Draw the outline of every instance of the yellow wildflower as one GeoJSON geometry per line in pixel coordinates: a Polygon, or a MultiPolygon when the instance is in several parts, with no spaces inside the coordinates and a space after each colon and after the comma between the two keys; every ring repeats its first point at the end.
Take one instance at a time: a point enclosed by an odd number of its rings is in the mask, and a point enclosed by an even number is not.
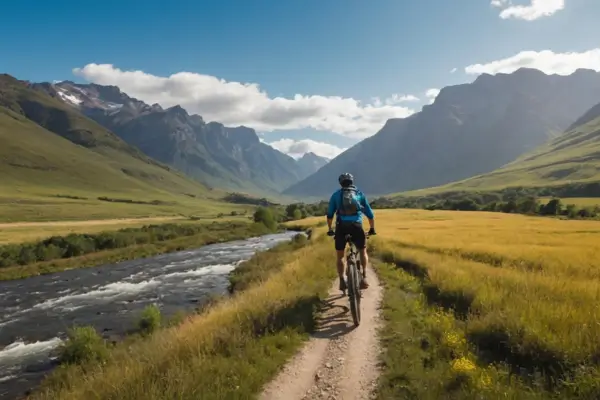
{"type": "Polygon", "coordinates": [[[464,343],[464,339],[460,337],[457,333],[453,332],[446,332],[444,336],[444,341],[449,347],[456,348],[457,348],[464,343]]]}
{"type": "Polygon", "coordinates": [[[482,372],[479,376],[479,377],[476,383],[478,388],[483,389],[490,387],[492,383],[492,379],[488,373],[482,372]]]}
{"type": "Polygon", "coordinates": [[[455,372],[466,373],[473,371],[476,367],[474,363],[466,358],[465,357],[461,357],[461,358],[453,360],[452,363],[452,368],[455,372]]]}

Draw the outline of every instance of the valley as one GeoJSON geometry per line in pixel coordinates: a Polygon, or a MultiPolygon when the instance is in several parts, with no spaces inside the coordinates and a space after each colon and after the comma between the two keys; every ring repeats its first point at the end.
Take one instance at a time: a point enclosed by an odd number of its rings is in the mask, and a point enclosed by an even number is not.
{"type": "MultiPolygon", "coordinates": [[[[319,88],[326,83],[285,73],[267,88],[191,72],[165,73],[180,66],[173,55],[173,67],[157,66],[153,73],[93,63],[71,70],[75,80],[54,80],[53,70],[0,76],[0,397],[10,399],[221,399],[225,398],[356,399],[594,399],[600,397],[598,353],[600,214],[600,67],[586,65],[552,72],[521,59],[522,67],[472,66],[454,71],[457,83],[425,91],[425,97],[398,93],[369,101],[352,97],[298,94],[290,85],[311,81],[319,88]],[[354,326],[347,294],[339,294],[333,238],[327,236],[327,202],[344,172],[350,172],[374,208],[377,234],[368,238],[370,288],[362,290],[362,325],[354,326]]],[[[273,71],[237,60],[223,71],[244,65],[247,76],[273,77],[273,71]]],[[[216,30],[205,38],[222,37],[216,30]]],[[[492,2],[494,8],[511,2],[492,2]]]]}

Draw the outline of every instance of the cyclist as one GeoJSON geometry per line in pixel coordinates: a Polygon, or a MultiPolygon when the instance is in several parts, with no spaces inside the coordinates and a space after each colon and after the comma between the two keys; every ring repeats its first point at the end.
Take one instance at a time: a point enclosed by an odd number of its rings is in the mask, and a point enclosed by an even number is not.
{"type": "Polygon", "coordinates": [[[352,174],[348,173],[344,173],[339,176],[338,180],[341,188],[334,192],[330,199],[327,213],[328,235],[335,236],[335,246],[337,257],[337,268],[340,281],[339,290],[346,290],[347,286],[344,278],[345,270],[345,265],[344,252],[346,244],[345,237],[349,233],[352,237],[352,241],[360,252],[362,271],[362,278],[360,284],[361,289],[365,289],[369,287],[366,278],[366,267],[368,264],[368,258],[366,246],[366,237],[362,225],[362,216],[363,212],[367,216],[370,226],[369,235],[375,235],[374,218],[373,212],[364,194],[354,186],[354,178],[352,174]],[[332,229],[332,225],[334,213],[336,214],[336,226],[335,233],[332,229]]]}

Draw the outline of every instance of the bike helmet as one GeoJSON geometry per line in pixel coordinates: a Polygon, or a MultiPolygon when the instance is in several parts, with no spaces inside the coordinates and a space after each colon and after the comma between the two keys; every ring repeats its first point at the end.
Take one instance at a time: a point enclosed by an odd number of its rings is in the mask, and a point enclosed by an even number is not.
{"type": "Polygon", "coordinates": [[[340,175],[338,179],[340,185],[343,186],[348,186],[353,184],[354,180],[354,178],[352,174],[348,173],[344,173],[340,175]]]}

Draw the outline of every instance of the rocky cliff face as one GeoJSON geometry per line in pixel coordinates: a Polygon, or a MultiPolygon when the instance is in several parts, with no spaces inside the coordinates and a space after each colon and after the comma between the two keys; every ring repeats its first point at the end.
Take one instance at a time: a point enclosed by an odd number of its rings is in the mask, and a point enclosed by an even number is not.
{"type": "Polygon", "coordinates": [[[521,69],[511,74],[481,75],[472,83],[443,88],[433,104],[425,106],[422,111],[405,119],[389,120],[379,132],[344,152],[314,174],[286,190],[288,195],[327,196],[340,173],[347,171],[353,173],[360,188],[370,194],[384,194],[435,186],[495,170],[560,134],[600,99],[600,74],[590,70],[579,70],[568,76],[547,75],[538,70],[521,69]]]}

